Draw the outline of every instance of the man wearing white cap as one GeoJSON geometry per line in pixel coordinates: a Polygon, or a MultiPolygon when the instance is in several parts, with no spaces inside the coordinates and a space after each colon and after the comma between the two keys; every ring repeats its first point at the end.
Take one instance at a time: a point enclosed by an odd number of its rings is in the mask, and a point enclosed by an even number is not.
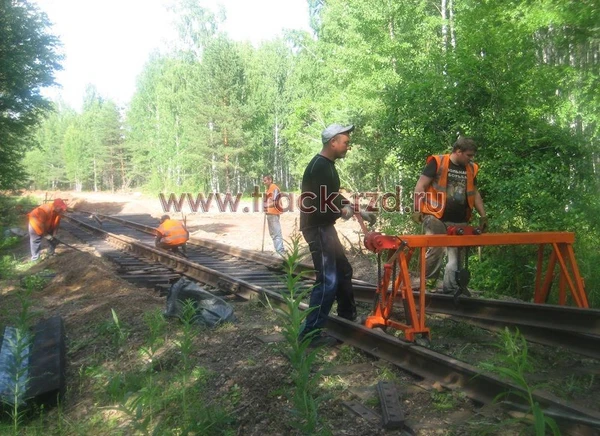
{"type": "MultiPolygon", "coordinates": [[[[354,321],[357,315],[352,285],[352,268],[344,253],[343,247],[339,240],[334,224],[338,218],[348,219],[356,213],[351,203],[339,193],[340,181],[335,165],[335,161],[345,157],[350,147],[350,134],[354,129],[353,125],[344,126],[337,124],[332,124],[322,131],[322,150],[310,161],[303,175],[300,202],[300,229],[309,246],[316,272],[316,284],[311,293],[309,306],[313,309],[306,318],[305,325],[300,335],[301,340],[310,335],[311,339],[311,346],[326,345],[334,345],[336,339],[314,332],[323,328],[333,304],[336,299],[338,316],[354,321]]],[[[367,212],[362,212],[370,222],[373,217],[367,212]]]]}

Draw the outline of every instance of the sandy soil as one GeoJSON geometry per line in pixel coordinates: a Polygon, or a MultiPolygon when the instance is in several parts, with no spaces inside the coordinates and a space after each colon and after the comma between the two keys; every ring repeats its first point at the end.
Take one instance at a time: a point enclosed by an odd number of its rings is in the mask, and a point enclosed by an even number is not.
{"type": "MultiPolygon", "coordinates": [[[[98,414],[115,407],[98,398],[98,390],[106,390],[102,377],[95,379],[85,375],[90,368],[101,366],[105,374],[129,374],[140,370],[140,349],[144,344],[149,329],[144,320],[144,313],[165,310],[166,300],[153,289],[139,288],[119,278],[114,265],[103,259],[72,236],[63,231],[61,239],[85,252],[73,251],[59,245],[56,256],[45,259],[28,270],[25,275],[41,273],[49,279],[49,284],[35,293],[30,310],[37,319],[58,315],[64,319],[67,336],[67,393],[61,411],[49,410],[46,418],[50,424],[49,434],[54,432],[58,423],[70,434],[69,425],[73,425],[74,434],[81,431],[80,427],[97,420],[98,414]],[[113,308],[127,334],[126,344],[116,349],[106,332],[114,323],[112,312],[113,308]]],[[[195,365],[206,369],[212,374],[206,388],[208,398],[226,402],[237,397],[236,417],[237,435],[271,435],[292,434],[286,421],[291,405],[283,393],[290,385],[288,360],[269,343],[259,339],[282,331],[273,313],[260,304],[231,301],[239,322],[226,329],[199,334],[195,339],[193,360],[195,365]]],[[[325,382],[331,384],[329,396],[320,407],[321,418],[333,434],[361,436],[367,434],[400,434],[396,431],[387,432],[350,413],[341,403],[356,397],[349,386],[357,386],[365,401],[372,401],[376,394],[374,386],[382,370],[392,374],[395,370],[347,348],[325,350],[320,365],[365,363],[363,369],[325,377],[325,382]]],[[[194,234],[250,249],[261,250],[263,217],[259,214],[240,215],[214,213],[188,216],[188,224],[198,227],[194,234]]],[[[135,194],[127,195],[55,193],[53,198],[62,197],[73,208],[120,215],[146,213],[158,217],[163,213],[158,201],[135,194]]],[[[0,306],[8,309],[0,312],[0,325],[8,324],[18,313],[21,276],[1,281],[0,306]]],[[[180,364],[180,354],[175,347],[165,347],[151,364],[162,371],[180,364]]],[[[28,259],[28,241],[26,237],[10,254],[25,263],[28,259]]],[[[423,400],[414,406],[416,419],[427,413],[428,393],[424,389],[421,393],[423,400]]],[[[286,237],[293,232],[297,216],[290,214],[282,217],[283,230],[286,237]]],[[[343,225],[351,238],[358,225],[350,222],[343,225]]],[[[365,255],[355,253],[354,258],[367,262],[365,255]]],[[[125,418],[120,426],[128,435],[127,422],[125,418]]],[[[271,240],[265,240],[265,249],[272,251],[271,240]]],[[[96,434],[92,423],[86,434],[96,434]]],[[[170,322],[170,329],[177,329],[178,322],[170,322]]],[[[121,419],[111,411],[110,419],[121,419]]],[[[41,202],[46,196],[42,193],[39,197],[41,202]]]]}
{"type": "MultiPolygon", "coordinates": [[[[191,212],[186,204],[181,213],[169,212],[173,218],[181,219],[185,218],[192,237],[207,239],[251,250],[262,251],[275,255],[273,244],[266,227],[265,214],[258,212],[251,212],[256,208],[251,201],[241,200],[237,212],[220,212],[215,202],[208,212],[191,212]],[[247,207],[248,213],[242,211],[247,207]]],[[[43,193],[31,193],[41,199],[61,197],[66,200],[69,207],[74,209],[113,215],[132,215],[147,214],[159,219],[165,212],[158,197],[151,197],[138,193],[122,194],[124,193],[63,192],[43,193]]],[[[347,249],[347,255],[353,266],[355,278],[372,282],[376,282],[376,267],[372,256],[363,246],[359,223],[354,218],[347,221],[338,220],[336,227],[341,241],[347,249]]],[[[299,211],[282,213],[280,219],[284,241],[289,242],[291,237],[298,234],[299,211]]],[[[303,262],[311,263],[304,241],[301,237],[300,239],[304,254],[303,262]]]]}
{"type": "MultiPolygon", "coordinates": [[[[144,313],[165,309],[165,299],[152,289],[138,288],[120,279],[115,273],[115,267],[65,233],[61,239],[87,252],[74,252],[59,245],[56,256],[46,259],[33,267],[25,274],[50,273],[48,286],[36,293],[31,310],[37,318],[61,315],[65,322],[68,347],[67,365],[68,393],[62,413],[67,422],[79,423],[97,419],[98,408],[111,409],[107,404],[99,405],[94,393],[100,382],[85,376],[85,369],[100,365],[111,373],[135,372],[139,365],[139,350],[148,331],[144,321],[144,313]],[[113,323],[111,309],[115,309],[128,332],[127,345],[116,350],[101,332],[113,323]]],[[[213,398],[239,398],[237,409],[238,434],[249,435],[292,434],[284,419],[291,406],[285,397],[273,395],[289,384],[289,362],[259,337],[280,331],[274,316],[259,304],[232,302],[240,322],[227,329],[200,335],[196,338],[194,360],[196,365],[207,369],[214,375],[206,388],[213,398]]],[[[343,364],[362,364],[363,368],[325,377],[333,396],[322,405],[320,412],[332,434],[361,436],[367,434],[400,434],[396,431],[386,431],[348,412],[342,402],[357,399],[364,404],[377,404],[374,387],[385,373],[405,388],[402,395],[407,415],[419,435],[446,434],[475,434],[467,421],[474,411],[473,404],[458,393],[435,392],[429,387],[414,387],[415,380],[360,353],[354,353],[349,346],[326,351],[323,359],[334,367],[343,364]],[[453,404],[449,410],[444,408],[449,400],[453,404]]],[[[210,239],[248,249],[261,251],[263,243],[263,215],[259,213],[211,213],[187,214],[187,221],[195,236],[210,239]]],[[[64,193],[30,193],[40,199],[62,197],[71,208],[109,214],[130,215],[148,214],[157,218],[164,214],[159,200],[138,194],[64,193]]],[[[361,250],[358,222],[351,220],[339,223],[337,228],[348,248],[348,256],[355,270],[355,277],[372,282],[375,271],[371,257],[361,250]]],[[[19,277],[0,280],[0,326],[17,314],[19,307],[19,277]]],[[[296,232],[298,212],[285,214],[281,217],[284,239],[296,232]]],[[[170,348],[157,358],[156,365],[166,368],[177,364],[180,358],[176,350],[170,348]]],[[[28,258],[28,242],[26,238],[8,254],[24,261],[28,258]]],[[[485,417],[498,426],[499,419],[497,410],[477,411],[480,421],[485,417]]],[[[264,242],[264,251],[273,253],[273,247],[267,233],[264,242]]],[[[56,419],[57,411],[50,411],[48,419],[56,419]]],[[[499,434],[515,434],[506,428],[499,434]]],[[[91,430],[86,434],[100,434],[91,430]]]]}

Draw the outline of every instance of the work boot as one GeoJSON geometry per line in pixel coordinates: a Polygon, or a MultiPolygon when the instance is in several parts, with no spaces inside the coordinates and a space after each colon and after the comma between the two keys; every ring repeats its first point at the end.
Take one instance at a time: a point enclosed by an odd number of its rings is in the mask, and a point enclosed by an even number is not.
{"type": "Polygon", "coordinates": [[[308,346],[308,348],[312,349],[322,347],[332,347],[337,345],[341,342],[331,336],[330,336],[323,332],[320,333],[313,336],[308,346]]]}
{"type": "Polygon", "coordinates": [[[361,325],[364,325],[368,316],[369,315],[357,315],[353,317],[354,318],[349,320],[351,321],[361,325]]]}
{"type": "Polygon", "coordinates": [[[419,291],[420,289],[420,277],[412,274],[411,272],[410,277],[410,281],[411,289],[414,291],[419,291]]]}

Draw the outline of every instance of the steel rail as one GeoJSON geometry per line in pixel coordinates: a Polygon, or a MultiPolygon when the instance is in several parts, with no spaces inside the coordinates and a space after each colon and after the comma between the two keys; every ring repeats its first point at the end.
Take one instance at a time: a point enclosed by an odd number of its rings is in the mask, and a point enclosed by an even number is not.
{"type": "MultiPolygon", "coordinates": [[[[487,372],[482,372],[470,364],[415,344],[403,341],[393,336],[351,322],[335,316],[330,316],[326,325],[328,333],[340,340],[423,378],[438,381],[447,389],[461,389],[469,398],[488,405],[500,394],[510,392],[524,394],[524,389],[487,372]]],[[[544,409],[561,417],[561,421],[573,424],[584,424],[600,429],[600,412],[588,408],[576,406],[547,392],[536,390],[532,396],[544,409]]],[[[519,394],[509,395],[506,399],[523,406],[528,406],[519,394]]]]}
{"type": "Polygon", "coordinates": [[[437,313],[502,322],[512,324],[524,324],[533,327],[540,327],[550,329],[558,329],[574,333],[593,335],[600,335],[600,310],[594,309],[584,309],[576,307],[495,300],[461,297],[458,304],[454,303],[452,296],[435,294],[428,294],[426,297],[427,301],[426,310],[437,313]],[[486,301],[483,306],[480,301],[486,301]]]}
{"type": "MultiPolygon", "coordinates": [[[[470,399],[483,403],[489,403],[499,394],[510,392],[527,393],[521,387],[501,379],[492,374],[479,371],[472,365],[420,346],[406,342],[394,337],[335,316],[328,316],[326,329],[334,337],[379,358],[386,360],[400,368],[421,377],[436,380],[449,389],[462,389],[470,399]]],[[[165,252],[140,243],[132,238],[111,234],[88,224],[67,216],[69,221],[103,237],[110,244],[160,262],[188,276],[248,299],[255,297],[280,305],[285,305],[285,300],[281,295],[243,280],[235,279],[230,276],[165,252]]],[[[533,393],[533,399],[546,409],[560,414],[562,423],[580,424],[584,420],[588,426],[600,428],[600,412],[576,406],[545,392],[537,391],[533,393]]],[[[527,405],[522,396],[513,394],[509,399],[519,405],[527,405]]],[[[306,305],[302,303],[301,308],[306,309],[306,305]]]]}
{"type": "MultiPolygon", "coordinates": [[[[281,258],[274,258],[268,255],[245,249],[213,241],[202,239],[198,239],[191,237],[187,244],[201,246],[210,249],[217,250],[226,254],[251,260],[264,265],[268,267],[276,269],[282,267],[282,262],[281,258]]],[[[122,218],[109,215],[100,214],[83,210],[79,210],[78,212],[94,215],[102,218],[102,220],[107,220],[122,224],[148,234],[155,235],[157,228],[122,218]]]]}
{"type": "MultiPolygon", "coordinates": [[[[552,330],[561,330],[579,334],[600,335],[600,310],[545,304],[540,304],[473,298],[461,296],[455,305],[452,295],[445,295],[426,293],[426,311],[433,313],[440,313],[468,318],[494,321],[500,323],[525,325],[552,330]]],[[[361,301],[372,302],[375,295],[374,286],[354,285],[355,298],[361,301]]],[[[401,297],[399,295],[396,300],[400,308],[402,303],[401,297]]],[[[418,297],[418,291],[412,294],[418,297]]]]}
{"type": "MultiPolygon", "coordinates": [[[[552,330],[544,328],[533,327],[529,325],[515,323],[511,326],[518,328],[520,333],[529,341],[549,346],[560,346],[566,350],[572,351],[578,354],[600,360],[600,337],[591,335],[579,334],[557,330],[552,330]]],[[[502,322],[497,322],[492,320],[471,318],[463,318],[459,316],[447,315],[487,330],[499,332],[506,328],[506,324],[502,322]]]]}
{"type": "MultiPolygon", "coordinates": [[[[489,330],[498,331],[507,326],[516,327],[529,341],[552,346],[560,346],[564,348],[589,357],[600,359],[600,310],[543,304],[523,303],[465,297],[461,296],[457,305],[451,295],[426,294],[426,305],[425,309],[428,314],[442,314],[454,317],[489,330]]],[[[372,302],[375,295],[374,287],[354,285],[355,300],[363,302],[372,302]]],[[[402,311],[402,298],[399,295],[394,303],[402,311]]],[[[415,297],[419,294],[415,292],[415,297]]]]}
{"type": "MultiPolygon", "coordinates": [[[[452,296],[427,293],[426,298],[426,312],[444,314],[462,318],[482,327],[497,331],[504,326],[515,326],[531,341],[548,345],[558,345],[588,357],[600,358],[600,310],[564,306],[461,297],[456,305],[452,296]]],[[[278,259],[252,251],[209,240],[191,239],[191,244],[219,251],[230,255],[252,260],[275,270],[281,269],[283,263],[278,259]]],[[[354,280],[354,291],[356,300],[370,303],[374,299],[376,287],[360,280],[354,280]]],[[[128,226],[148,234],[155,234],[155,228],[118,217],[100,214],[95,214],[107,220],[128,226]]],[[[297,271],[313,270],[311,266],[299,265],[297,271]]],[[[403,307],[401,297],[397,296],[396,307],[403,307]]],[[[414,292],[416,298],[419,292],[414,292]]],[[[81,211],[89,214],[93,212],[81,211]]]]}

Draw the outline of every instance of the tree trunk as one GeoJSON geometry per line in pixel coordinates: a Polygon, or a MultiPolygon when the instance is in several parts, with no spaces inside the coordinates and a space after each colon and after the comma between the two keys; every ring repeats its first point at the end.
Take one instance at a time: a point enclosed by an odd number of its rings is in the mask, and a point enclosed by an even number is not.
{"type": "Polygon", "coordinates": [[[447,12],[447,0],[441,0],[441,6],[442,28],[442,49],[443,53],[446,53],[448,45],[448,35],[447,12]]]}
{"type": "Polygon", "coordinates": [[[223,143],[225,150],[224,158],[225,170],[224,172],[225,176],[225,186],[226,192],[231,192],[229,167],[229,153],[227,148],[228,146],[228,140],[227,131],[225,128],[223,131],[223,143]]]}
{"type": "Polygon", "coordinates": [[[97,168],[96,159],[94,156],[93,161],[93,166],[94,184],[94,192],[97,192],[98,190],[97,177],[97,168]]]}

